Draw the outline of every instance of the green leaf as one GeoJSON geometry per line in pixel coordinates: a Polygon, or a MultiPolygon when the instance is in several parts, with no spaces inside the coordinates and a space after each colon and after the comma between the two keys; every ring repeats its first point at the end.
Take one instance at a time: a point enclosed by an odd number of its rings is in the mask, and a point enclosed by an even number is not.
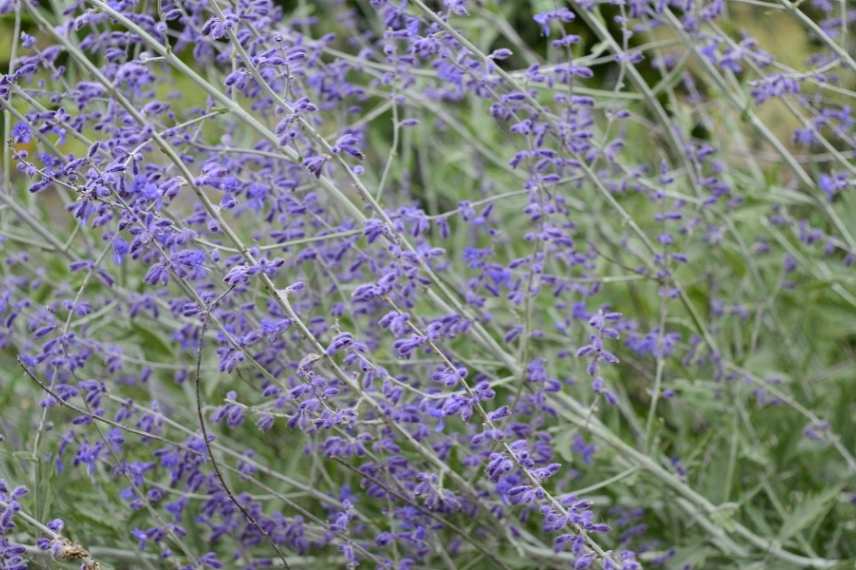
{"type": "Polygon", "coordinates": [[[840,493],[843,485],[839,483],[827,489],[821,493],[809,498],[801,503],[786,519],[779,533],[779,540],[783,542],[787,540],[812,523],[818,518],[824,515],[829,510],[840,493]]]}
{"type": "Polygon", "coordinates": [[[571,449],[573,435],[577,433],[576,429],[571,430],[568,430],[561,433],[554,438],[554,445],[556,450],[562,459],[570,464],[574,461],[573,455],[571,449]]]}
{"type": "Polygon", "coordinates": [[[729,532],[733,532],[735,528],[734,521],[734,516],[741,506],[737,503],[731,502],[721,504],[715,511],[713,511],[710,515],[711,520],[718,526],[729,532]]]}
{"type": "Polygon", "coordinates": [[[141,325],[137,322],[133,322],[131,328],[132,332],[140,338],[138,345],[142,350],[144,355],[148,356],[153,352],[170,356],[174,356],[173,350],[168,341],[151,329],[141,325]]]}
{"type": "Polygon", "coordinates": [[[717,554],[716,550],[707,546],[702,543],[696,543],[691,546],[678,548],[675,553],[675,556],[669,560],[667,567],[671,570],[676,570],[691,567],[703,568],[708,558],[717,554]]]}

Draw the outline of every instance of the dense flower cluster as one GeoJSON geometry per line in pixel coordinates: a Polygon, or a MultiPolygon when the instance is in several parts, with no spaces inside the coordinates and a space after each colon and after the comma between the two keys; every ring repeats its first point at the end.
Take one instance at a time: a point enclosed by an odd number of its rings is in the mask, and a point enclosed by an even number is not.
{"type": "MultiPolygon", "coordinates": [[[[70,3],[0,0],[13,50],[0,87],[5,129],[0,221],[0,347],[4,400],[21,431],[7,430],[0,476],[33,489],[33,499],[0,483],[0,566],[17,569],[40,557],[77,561],[89,569],[115,564],[187,569],[292,567],[638,569],[768,564],[825,567],[856,554],[845,530],[821,519],[854,486],[852,379],[837,393],[799,385],[810,370],[838,378],[836,353],[816,353],[800,295],[853,316],[855,143],[851,106],[856,68],[847,33],[856,13],[834,2],[639,0],[522,3],[408,0],[274,2],[270,0],[86,0],[70,3]],[[769,9],[815,42],[798,70],[739,24],[769,9]],[[766,456],[765,447],[782,446],[788,472],[808,472],[796,523],[766,478],[785,468],[766,456]],[[763,432],[751,419],[769,408],[776,424],[763,432]]],[[[852,320],[829,333],[836,343],[852,343],[852,320]]]]}

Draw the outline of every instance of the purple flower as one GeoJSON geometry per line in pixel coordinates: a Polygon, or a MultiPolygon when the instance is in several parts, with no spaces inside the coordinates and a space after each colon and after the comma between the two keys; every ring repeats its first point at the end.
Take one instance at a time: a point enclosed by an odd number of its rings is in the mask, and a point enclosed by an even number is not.
{"type": "Polygon", "coordinates": [[[12,129],[11,133],[13,141],[18,144],[25,144],[31,141],[31,129],[29,125],[25,123],[17,123],[12,129]]]}

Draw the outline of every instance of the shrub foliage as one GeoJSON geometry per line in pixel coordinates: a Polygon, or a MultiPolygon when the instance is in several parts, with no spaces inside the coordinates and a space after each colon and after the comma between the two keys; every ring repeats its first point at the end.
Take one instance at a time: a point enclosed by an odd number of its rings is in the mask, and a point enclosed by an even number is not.
{"type": "Polygon", "coordinates": [[[844,568],[856,558],[856,359],[856,226],[854,125],[856,14],[846,0],[519,0],[74,0],[0,0],[0,104],[4,118],[0,199],[0,568],[449,568],[844,568]]]}

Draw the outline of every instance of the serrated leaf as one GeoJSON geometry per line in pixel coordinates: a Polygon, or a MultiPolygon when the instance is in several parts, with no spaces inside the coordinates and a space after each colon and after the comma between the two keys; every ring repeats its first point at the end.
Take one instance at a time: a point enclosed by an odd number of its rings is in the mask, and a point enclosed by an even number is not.
{"type": "Polygon", "coordinates": [[[779,540],[783,542],[787,540],[812,523],[818,518],[824,515],[828,509],[832,506],[841,491],[843,485],[839,483],[812,497],[802,502],[786,519],[779,533],[779,540]]]}
{"type": "Polygon", "coordinates": [[[739,503],[730,502],[721,504],[717,510],[713,511],[710,515],[711,520],[718,526],[732,533],[735,527],[733,518],[739,507],[739,503]]]}

